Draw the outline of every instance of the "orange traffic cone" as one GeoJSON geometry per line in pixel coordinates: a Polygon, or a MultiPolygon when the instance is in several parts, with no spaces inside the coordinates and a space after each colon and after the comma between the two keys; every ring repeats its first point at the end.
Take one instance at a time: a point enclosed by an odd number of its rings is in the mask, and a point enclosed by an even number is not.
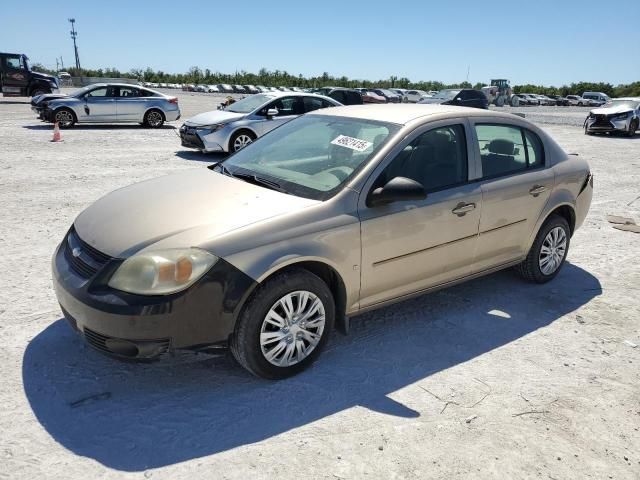
{"type": "Polygon", "coordinates": [[[58,122],[56,122],[54,127],[53,136],[53,140],[52,138],[51,142],[61,142],[62,140],[59,126],[58,122]]]}

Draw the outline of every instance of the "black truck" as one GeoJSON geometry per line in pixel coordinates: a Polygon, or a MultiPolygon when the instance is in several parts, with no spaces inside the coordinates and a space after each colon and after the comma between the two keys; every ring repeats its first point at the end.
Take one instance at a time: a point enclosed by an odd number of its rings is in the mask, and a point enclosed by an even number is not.
{"type": "Polygon", "coordinates": [[[46,74],[32,71],[29,66],[28,58],[25,54],[0,53],[0,91],[5,97],[12,96],[35,96],[43,94],[53,93],[58,90],[58,80],[53,76],[46,74]]]}

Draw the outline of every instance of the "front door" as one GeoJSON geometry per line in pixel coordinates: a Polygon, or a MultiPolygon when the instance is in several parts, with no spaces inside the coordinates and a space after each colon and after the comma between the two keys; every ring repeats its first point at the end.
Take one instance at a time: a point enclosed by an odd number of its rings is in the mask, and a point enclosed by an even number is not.
{"type": "Polygon", "coordinates": [[[545,167],[543,146],[537,135],[528,129],[507,125],[475,123],[475,146],[482,163],[482,181],[483,211],[480,225],[475,270],[480,271],[520,259],[525,255],[528,241],[554,186],[554,175],[550,168],[545,167]]]}
{"type": "Polygon", "coordinates": [[[29,82],[30,73],[27,68],[23,55],[3,55],[0,59],[0,75],[2,75],[2,91],[5,96],[23,96],[27,95],[27,89],[29,82]]]}
{"type": "Polygon", "coordinates": [[[277,127],[305,113],[303,101],[301,96],[292,96],[279,98],[271,102],[255,114],[260,118],[264,120],[256,124],[256,129],[258,130],[259,136],[263,135],[277,127]],[[270,117],[266,116],[269,109],[277,109],[277,115],[270,117]]]}
{"type": "Polygon", "coordinates": [[[424,186],[427,193],[425,200],[398,202],[370,208],[362,198],[360,206],[362,253],[360,306],[365,307],[409,294],[468,275],[474,258],[482,206],[482,197],[479,183],[469,183],[470,162],[467,153],[469,145],[464,120],[419,130],[407,138],[392,157],[374,173],[372,183],[365,187],[361,195],[365,197],[374,189],[382,186],[395,177],[411,178],[424,186]]]}
{"type": "Polygon", "coordinates": [[[116,103],[117,87],[99,87],[85,94],[84,99],[84,104],[82,114],[79,120],[86,122],[113,122],[117,121],[117,108],[116,103]]]}

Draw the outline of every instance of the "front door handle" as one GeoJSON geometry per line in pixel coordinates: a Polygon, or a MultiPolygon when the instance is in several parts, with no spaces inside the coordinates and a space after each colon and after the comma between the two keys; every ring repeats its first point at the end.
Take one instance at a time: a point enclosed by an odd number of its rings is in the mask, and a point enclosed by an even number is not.
{"type": "Polygon", "coordinates": [[[476,207],[475,203],[459,203],[451,212],[460,217],[464,216],[467,213],[475,209],[476,207]]]}
{"type": "Polygon", "coordinates": [[[547,190],[547,188],[545,186],[541,185],[534,185],[529,191],[529,192],[532,196],[536,197],[547,190]]]}

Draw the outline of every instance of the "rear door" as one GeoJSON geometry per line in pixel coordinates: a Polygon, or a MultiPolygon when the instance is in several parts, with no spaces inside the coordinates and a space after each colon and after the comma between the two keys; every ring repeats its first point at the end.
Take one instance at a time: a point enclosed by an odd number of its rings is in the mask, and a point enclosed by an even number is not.
{"type": "Polygon", "coordinates": [[[481,271],[520,259],[526,254],[526,246],[529,239],[554,186],[554,175],[551,169],[546,167],[543,146],[537,134],[527,129],[512,125],[496,123],[494,119],[486,123],[479,120],[472,121],[476,154],[481,160],[481,181],[483,209],[479,230],[478,246],[474,270],[481,271]]]}
{"type": "Polygon", "coordinates": [[[24,57],[20,55],[3,55],[0,59],[0,75],[2,75],[2,91],[5,96],[22,96],[27,95],[27,89],[29,82],[30,72],[28,71],[24,62],[24,57]]]}
{"type": "Polygon", "coordinates": [[[84,108],[80,120],[86,122],[117,122],[117,111],[116,100],[118,87],[110,86],[103,86],[95,89],[84,95],[84,108]]]}
{"type": "Polygon", "coordinates": [[[117,122],[142,122],[147,103],[145,100],[144,92],[135,87],[122,87],[118,87],[119,93],[116,99],[116,104],[117,122]]]}

